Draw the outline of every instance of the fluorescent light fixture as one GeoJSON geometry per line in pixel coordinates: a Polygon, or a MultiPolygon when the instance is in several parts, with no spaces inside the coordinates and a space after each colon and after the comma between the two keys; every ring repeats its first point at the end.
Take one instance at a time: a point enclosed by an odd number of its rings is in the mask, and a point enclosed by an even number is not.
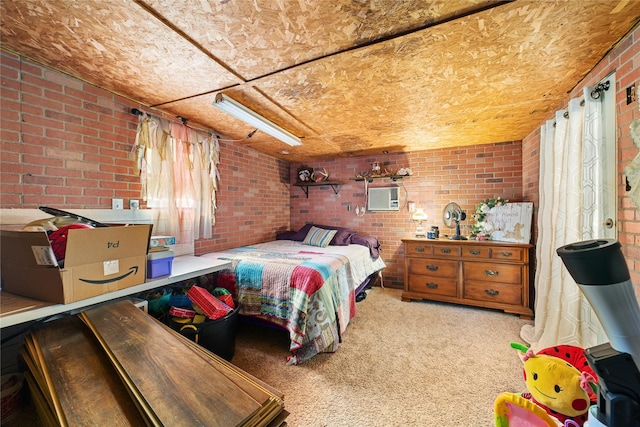
{"type": "Polygon", "coordinates": [[[294,146],[302,145],[300,138],[287,131],[227,96],[219,92],[215,98],[213,105],[218,108],[236,118],[274,137],[289,145],[294,146]]]}

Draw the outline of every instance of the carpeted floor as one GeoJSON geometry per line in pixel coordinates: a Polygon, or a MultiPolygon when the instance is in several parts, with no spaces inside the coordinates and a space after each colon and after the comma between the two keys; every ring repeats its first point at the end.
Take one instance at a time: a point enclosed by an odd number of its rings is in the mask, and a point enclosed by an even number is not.
{"type": "Polygon", "coordinates": [[[302,365],[287,367],[285,359],[288,354],[288,336],[284,331],[243,324],[237,336],[235,355],[232,363],[281,390],[285,395],[285,408],[291,413],[287,420],[290,427],[430,426],[446,427],[453,426],[478,427],[493,426],[493,401],[503,391],[524,392],[520,358],[509,346],[510,341],[522,342],[519,333],[522,325],[532,322],[497,311],[432,302],[401,302],[401,290],[374,288],[368,292],[368,297],[357,305],[358,312],[343,337],[343,342],[336,353],[319,355],[302,365]]]}

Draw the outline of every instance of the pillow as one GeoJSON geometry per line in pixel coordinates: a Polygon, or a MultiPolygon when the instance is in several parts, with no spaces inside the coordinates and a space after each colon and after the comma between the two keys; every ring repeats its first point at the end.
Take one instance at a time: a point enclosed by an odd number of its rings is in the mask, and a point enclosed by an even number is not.
{"type": "Polygon", "coordinates": [[[296,232],[291,232],[283,233],[283,236],[276,239],[280,240],[293,240],[302,242],[306,237],[312,227],[320,228],[326,230],[335,230],[338,232],[329,244],[329,245],[344,246],[350,245],[352,236],[356,234],[356,232],[346,228],[334,226],[321,225],[310,223],[305,225],[296,232]]]}
{"type": "Polygon", "coordinates": [[[351,243],[364,246],[369,248],[370,254],[375,260],[379,257],[380,245],[378,239],[372,236],[366,235],[354,234],[356,235],[352,236],[351,243]]]}
{"type": "Polygon", "coordinates": [[[285,232],[276,234],[276,240],[296,240],[296,238],[295,238],[297,233],[294,231],[289,231],[285,232]]]}
{"type": "Polygon", "coordinates": [[[331,241],[337,232],[336,230],[326,230],[312,226],[302,243],[313,246],[324,247],[328,246],[331,241]]]}
{"type": "Polygon", "coordinates": [[[341,246],[348,246],[351,242],[352,237],[357,233],[355,231],[341,228],[342,229],[338,229],[336,234],[330,243],[330,245],[341,246]]]}
{"type": "Polygon", "coordinates": [[[290,240],[298,241],[302,242],[305,239],[313,224],[305,224],[301,229],[294,233],[294,238],[293,236],[290,240]]]}

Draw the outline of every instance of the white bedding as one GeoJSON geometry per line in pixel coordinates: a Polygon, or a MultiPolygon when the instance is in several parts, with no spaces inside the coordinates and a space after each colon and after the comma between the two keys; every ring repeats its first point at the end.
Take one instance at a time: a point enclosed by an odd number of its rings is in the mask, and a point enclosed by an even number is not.
{"type": "Polygon", "coordinates": [[[277,240],[269,242],[253,245],[253,247],[262,248],[279,252],[297,253],[300,251],[308,251],[332,254],[338,254],[347,257],[349,261],[346,270],[347,276],[345,277],[349,289],[355,289],[359,285],[370,275],[387,267],[381,257],[374,259],[370,256],[370,252],[368,248],[361,245],[353,244],[346,246],[328,246],[323,248],[307,245],[300,242],[288,240],[277,240]]]}

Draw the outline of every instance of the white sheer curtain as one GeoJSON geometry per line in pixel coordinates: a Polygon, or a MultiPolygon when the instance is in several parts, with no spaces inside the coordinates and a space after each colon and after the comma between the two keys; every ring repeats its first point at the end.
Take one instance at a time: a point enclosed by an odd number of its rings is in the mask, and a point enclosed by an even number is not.
{"type": "Polygon", "coordinates": [[[212,234],[212,227],[215,222],[215,194],[218,179],[217,165],[219,161],[219,145],[217,139],[183,125],[170,122],[165,119],[142,115],[140,117],[136,139],[137,166],[139,170],[143,187],[143,197],[154,216],[154,235],[174,235],[178,243],[190,243],[199,238],[210,238],[212,234]]]}
{"type": "Polygon", "coordinates": [[[590,96],[592,88],[585,88],[583,97],[570,100],[567,110],[556,111],[556,117],[542,126],[540,146],[540,198],[538,220],[538,238],[536,243],[535,312],[535,324],[523,326],[521,336],[535,350],[559,344],[569,344],[586,348],[603,342],[604,335],[601,326],[587,301],[557,255],[556,249],[567,244],[602,236],[602,144],[603,146],[601,101],[590,96]]]}

